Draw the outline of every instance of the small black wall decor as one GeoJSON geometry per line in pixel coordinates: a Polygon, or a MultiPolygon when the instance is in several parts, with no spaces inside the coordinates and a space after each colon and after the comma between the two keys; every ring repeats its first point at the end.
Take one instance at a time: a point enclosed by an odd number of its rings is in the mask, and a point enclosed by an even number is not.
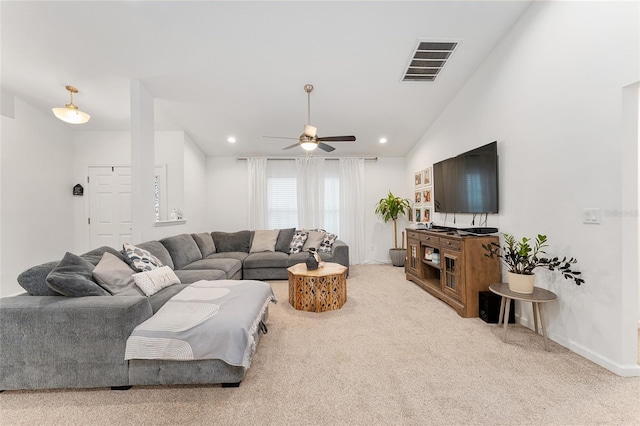
{"type": "Polygon", "coordinates": [[[80,184],[78,184],[73,187],[73,195],[76,196],[83,196],[84,187],[80,184]]]}

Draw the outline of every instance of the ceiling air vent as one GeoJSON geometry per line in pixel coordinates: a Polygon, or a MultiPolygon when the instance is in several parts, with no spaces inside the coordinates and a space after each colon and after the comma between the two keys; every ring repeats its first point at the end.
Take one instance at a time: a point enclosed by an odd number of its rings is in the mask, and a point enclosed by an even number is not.
{"type": "Polygon", "coordinates": [[[455,41],[419,41],[417,46],[404,75],[402,81],[422,81],[433,82],[452,54],[459,42],[455,41]]]}

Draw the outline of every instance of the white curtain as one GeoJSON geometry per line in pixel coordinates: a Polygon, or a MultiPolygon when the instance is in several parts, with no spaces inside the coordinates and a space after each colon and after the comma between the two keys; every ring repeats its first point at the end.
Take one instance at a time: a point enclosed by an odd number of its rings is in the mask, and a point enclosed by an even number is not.
{"type": "Polygon", "coordinates": [[[324,158],[306,157],[304,158],[296,158],[297,188],[298,225],[300,229],[324,228],[324,158]]]}
{"type": "Polygon", "coordinates": [[[339,160],[340,170],[340,225],[339,238],[349,245],[350,264],[360,264],[364,262],[365,258],[365,223],[364,178],[364,158],[342,158],[339,160]]]}
{"type": "Polygon", "coordinates": [[[249,229],[255,230],[258,229],[266,229],[267,219],[267,179],[266,174],[267,158],[247,158],[248,172],[249,219],[249,229]]]}

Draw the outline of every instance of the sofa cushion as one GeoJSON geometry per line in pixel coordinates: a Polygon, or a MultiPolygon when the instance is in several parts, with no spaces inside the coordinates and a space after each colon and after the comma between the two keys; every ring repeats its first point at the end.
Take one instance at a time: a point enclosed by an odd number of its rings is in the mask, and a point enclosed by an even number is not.
{"type": "Polygon", "coordinates": [[[213,232],[211,233],[216,249],[216,253],[229,252],[242,252],[249,253],[251,245],[252,233],[253,232],[246,230],[231,233],[223,232],[213,232]]]}
{"type": "MultiPolygon", "coordinates": [[[[175,269],[171,256],[163,244],[158,241],[153,240],[146,242],[137,244],[137,248],[138,247],[149,252],[156,257],[165,265],[169,266],[173,269],[175,269]]],[[[127,260],[128,264],[130,262],[127,260]]]]}
{"type": "Polygon", "coordinates": [[[317,231],[313,230],[308,232],[308,236],[301,251],[305,251],[311,248],[318,249],[323,240],[325,236],[325,232],[317,231]]]}
{"type": "Polygon", "coordinates": [[[246,258],[243,264],[243,269],[270,268],[287,268],[289,255],[279,252],[261,252],[259,253],[252,253],[246,258]]]}
{"type": "Polygon", "coordinates": [[[243,267],[243,263],[240,260],[232,258],[220,258],[214,259],[208,258],[210,259],[203,259],[192,263],[185,267],[184,270],[220,270],[225,272],[226,279],[230,279],[232,277],[243,267]]]}
{"type": "Polygon", "coordinates": [[[288,253],[289,251],[289,247],[295,233],[295,228],[286,228],[284,229],[280,229],[279,231],[275,249],[275,251],[279,252],[288,253]]]}
{"type": "Polygon", "coordinates": [[[202,254],[196,242],[190,234],[183,234],[161,239],[160,241],[165,247],[171,256],[174,265],[173,269],[181,269],[185,266],[195,261],[202,259],[202,254]]]}
{"type": "Polygon", "coordinates": [[[124,243],[123,246],[124,251],[130,265],[137,271],[148,271],[162,267],[164,265],[161,260],[154,256],[151,252],[140,247],[135,246],[128,243],[124,243]]]}
{"type": "Polygon", "coordinates": [[[203,258],[205,258],[211,254],[215,253],[216,249],[215,244],[212,237],[210,233],[199,233],[197,234],[191,234],[194,240],[198,246],[201,252],[203,258]]]}
{"type": "Polygon", "coordinates": [[[61,294],[48,287],[46,279],[49,273],[58,265],[59,261],[52,261],[29,268],[18,275],[17,280],[20,286],[26,290],[30,295],[37,296],[61,296],[61,294]]]}
{"type": "Polygon", "coordinates": [[[304,231],[296,231],[290,244],[289,249],[289,254],[293,254],[300,253],[308,237],[308,232],[304,231]]]}
{"type": "Polygon", "coordinates": [[[250,249],[249,253],[270,252],[274,252],[279,232],[278,230],[255,230],[250,249]]]}
{"type": "Polygon", "coordinates": [[[180,280],[169,266],[163,266],[152,270],[148,270],[134,274],[133,277],[136,284],[147,296],[151,296],[161,290],[174,284],[180,284],[180,280]]]}
{"type": "Polygon", "coordinates": [[[202,280],[217,280],[226,279],[226,275],[224,271],[220,270],[189,270],[183,269],[174,271],[174,272],[179,278],[182,283],[188,284],[196,282],[202,280]]]}
{"type": "Polygon", "coordinates": [[[63,258],[53,270],[48,275],[46,280],[49,287],[55,291],[65,296],[73,297],[96,296],[109,296],[110,294],[96,283],[93,279],[92,274],[94,267],[90,262],[74,254],[67,252],[63,258]]]}
{"type": "Polygon", "coordinates": [[[305,262],[309,255],[309,253],[305,252],[299,252],[301,253],[297,253],[289,255],[287,262],[287,266],[289,267],[299,263],[305,263],[305,262]]]}
{"type": "Polygon", "coordinates": [[[241,263],[250,255],[246,252],[226,252],[224,253],[215,253],[211,255],[208,256],[207,259],[226,259],[226,258],[239,260],[241,263]]]}
{"type": "Polygon", "coordinates": [[[123,260],[117,257],[109,252],[105,252],[102,258],[94,269],[92,274],[95,281],[103,288],[113,295],[126,296],[139,296],[144,294],[141,290],[135,283],[133,275],[135,271],[123,260]]]}

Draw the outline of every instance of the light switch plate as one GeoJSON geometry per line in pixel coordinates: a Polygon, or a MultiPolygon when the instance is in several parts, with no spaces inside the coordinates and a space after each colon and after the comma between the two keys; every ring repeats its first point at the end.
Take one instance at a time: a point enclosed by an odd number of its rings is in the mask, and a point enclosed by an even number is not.
{"type": "Polygon", "coordinates": [[[600,209],[598,208],[586,208],[584,209],[583,210],[583,223],[588,224],[600,224],[600,209]]]}

